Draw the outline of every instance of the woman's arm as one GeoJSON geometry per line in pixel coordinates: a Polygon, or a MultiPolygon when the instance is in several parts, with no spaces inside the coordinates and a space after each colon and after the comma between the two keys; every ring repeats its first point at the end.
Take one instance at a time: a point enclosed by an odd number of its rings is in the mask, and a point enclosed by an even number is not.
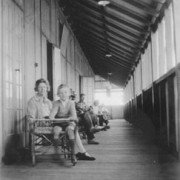
{"type": "Polygon", "coordinates": [[[33,121],[34,118],[35,120],[37,112],[37,108],[35,103],[32,99],[30,100],[29,101],[27,107],[27,118],[29,121],[33,121]]]}

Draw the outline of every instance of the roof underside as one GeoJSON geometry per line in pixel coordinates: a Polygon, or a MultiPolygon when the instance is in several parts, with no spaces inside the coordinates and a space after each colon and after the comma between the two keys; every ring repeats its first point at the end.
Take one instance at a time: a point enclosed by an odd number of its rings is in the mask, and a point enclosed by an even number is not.
{"type": "Polygon", "coordinates": [[[124,86],[138,61],[141,53],[144,51],[150,38],[150,34],[151,30],[156,28],[158,20],[163,16],[164,6],[165,8],[170,1],[162,0],[110,0],[110,4],[106,6],[98,6],[98,0],[59,0],[59,4],[63,11],[66,17],[87,58],[95,73],[105,78],[111,79],[110,81],[120,86],[124,86]],[[111,57],[106,57],[106,54],[111,54],[111,57]]]}

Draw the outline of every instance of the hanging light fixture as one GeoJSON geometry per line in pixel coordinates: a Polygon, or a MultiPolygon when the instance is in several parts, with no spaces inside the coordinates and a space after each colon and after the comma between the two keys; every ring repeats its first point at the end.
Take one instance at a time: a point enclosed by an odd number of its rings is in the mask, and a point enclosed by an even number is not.
{"type": "Polygon", "coordinates": [[[98,5],[102,6],[106,6],[106,5],[110,4],[110,1],[106,0],[100,0],[99,2],[98,0],[98,5]]]}
{"type": "Polygon", "coordinates": [[[109,53],[108,53],[104,56],[108,58],[112,57],[113,56],[109,53]]]}

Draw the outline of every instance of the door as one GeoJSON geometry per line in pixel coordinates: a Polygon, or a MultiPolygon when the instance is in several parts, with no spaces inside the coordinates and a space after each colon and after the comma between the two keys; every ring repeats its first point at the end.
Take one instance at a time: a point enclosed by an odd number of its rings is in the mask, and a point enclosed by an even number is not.
{"type": "Polygon", "coordinates": [[[3,20],[2,25],[3,23],[3,40],[2,38],[3,44],[3,143],[4,141],[3,147],[5,147],[7,141],[12,139],[13,135],[18,134],[23,141],[22,142],[24,145],[24,134],[23,136],[24,118],[25,114],[24,109],[24,88],[23,90],[24,84],[23,80],[24,74],[24,25],[23,27],[24,16],[23,11],[12,1],[3,1],[3,20]]]}
{"type": "Polygon", "coordinates": [[[61,79],[61,60],[60,49],[55,47],[53,49],[53,99],[56,100],[57,98],[57,89],[59,85],[60,85],[62,80],[61,79]]]}
{"type": "Polygon", "coordinates": [[[53,53],[53,47],[51,43],[47,42],[47,78],[49,82],[50,86],[51,87],[49,92],[48,93],[48,98],[51,100],[53,100],[53,55],[52,57],[53,53]]]}

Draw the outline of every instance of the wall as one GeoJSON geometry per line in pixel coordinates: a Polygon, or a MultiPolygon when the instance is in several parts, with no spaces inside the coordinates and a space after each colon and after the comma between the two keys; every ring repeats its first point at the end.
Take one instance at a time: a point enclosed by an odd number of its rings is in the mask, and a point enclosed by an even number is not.
{"type": "MultiPolygon", "coordinates": [[[[3,151],[3,133],[2,129],[3,125],[2,110],[3,105],[2,96],[2,77],[1,75],[0,77],[0,157],[2,157],[3,151]]],[[[2,75],[2,49],[1,51],[2,47],[2,35],[1,37],[2,31],[2,0],[0,0],[0,65],[1,63],[0,70],[0,74],[2,75]]]]}
{"type": "Polygon", "coordinates": [[[152,140],[156,140],[159,144],[166,148],[176,155],[179,155],[180,150],[179,135],[179,118],[180,120],[179,111],[179,104],[180,102],[178,98],[180,93],[179,88],[179,65],[177,48],[180,40],[176,38],[178,33],[179,26],[179,22],[180,18],[177,12],[177,8],[179,7],[180,3],[175,0],[165,9],[165,13],[163,18],[159,24],[156,32],[151,32],[151,39],[145,52],[145,53],[141,55],[140,61],[130,79],[125,89],[126,104],[124,109],[124,113],[125,117],[129,122],[142,129],[145,135],[152,140]]]}
{"type": "MultiPolygon", "coordinates": [[[[68,84],[72,90],[73,92],[74,90],[78,98],[80,90],[79,87],[79,77],[87,77],[86,78],[86,79],[90,78],[90,79],[94,77],[94,74],[83,52],[82,51],[80,46],[78,42],[74,36],[73,35],[70,29],[66,26],[64,26],[63,30],[61,48],[61,69],[60,67],[61,75],[61,82],[64,83],[68,84]]],[[[92,90],[91,85],[92,83],[89,83],[87,87],[87,89],[89,85],[90,90],[91,88],[92,90]]],[[[81,90],[83,93],[83,83],[82,86],[81,90]]],[[[84,81],[85,83],[85,78],[84,79],[82,78],[84,81]]]]}
{"type": "Polygon", "coordinates": [[[115,106],[111,105],[113,106],[106,106],[111,116],[111,119],[120,119],[124,118],[124,106],[120,105],[115,105],[117,106],[113,105],[115,106]]]}
{"type": "Polygon", "coordinates": [[[16,145],[25,146],[28,142],[28,135],[25,126],[26,127],[25,118],[27,102],[34,94],[34,84],[37,79],[42,78],[47,78],[48,67],[47,66],[47,45],[49,42],[52,46],[52,61],[54,73],[53,76],[53,81],[54,97],[55,97],[57,85],[66,82],[74,91],[79,92],[79,76],[94,76],[94,74],[72,31],[65,18],[61,10],[58,6],[57,0],[8,0],[4,1],[0,0],[0,78],[0,141],[0,158],[2,157],[7,146],[11,146],[16,138],[19,138],[16,145]],[[60,41],[60,22],[63,27],[62,44],[60,41]],[[58,77],[57,75],[62,75],[58,77]]]}

